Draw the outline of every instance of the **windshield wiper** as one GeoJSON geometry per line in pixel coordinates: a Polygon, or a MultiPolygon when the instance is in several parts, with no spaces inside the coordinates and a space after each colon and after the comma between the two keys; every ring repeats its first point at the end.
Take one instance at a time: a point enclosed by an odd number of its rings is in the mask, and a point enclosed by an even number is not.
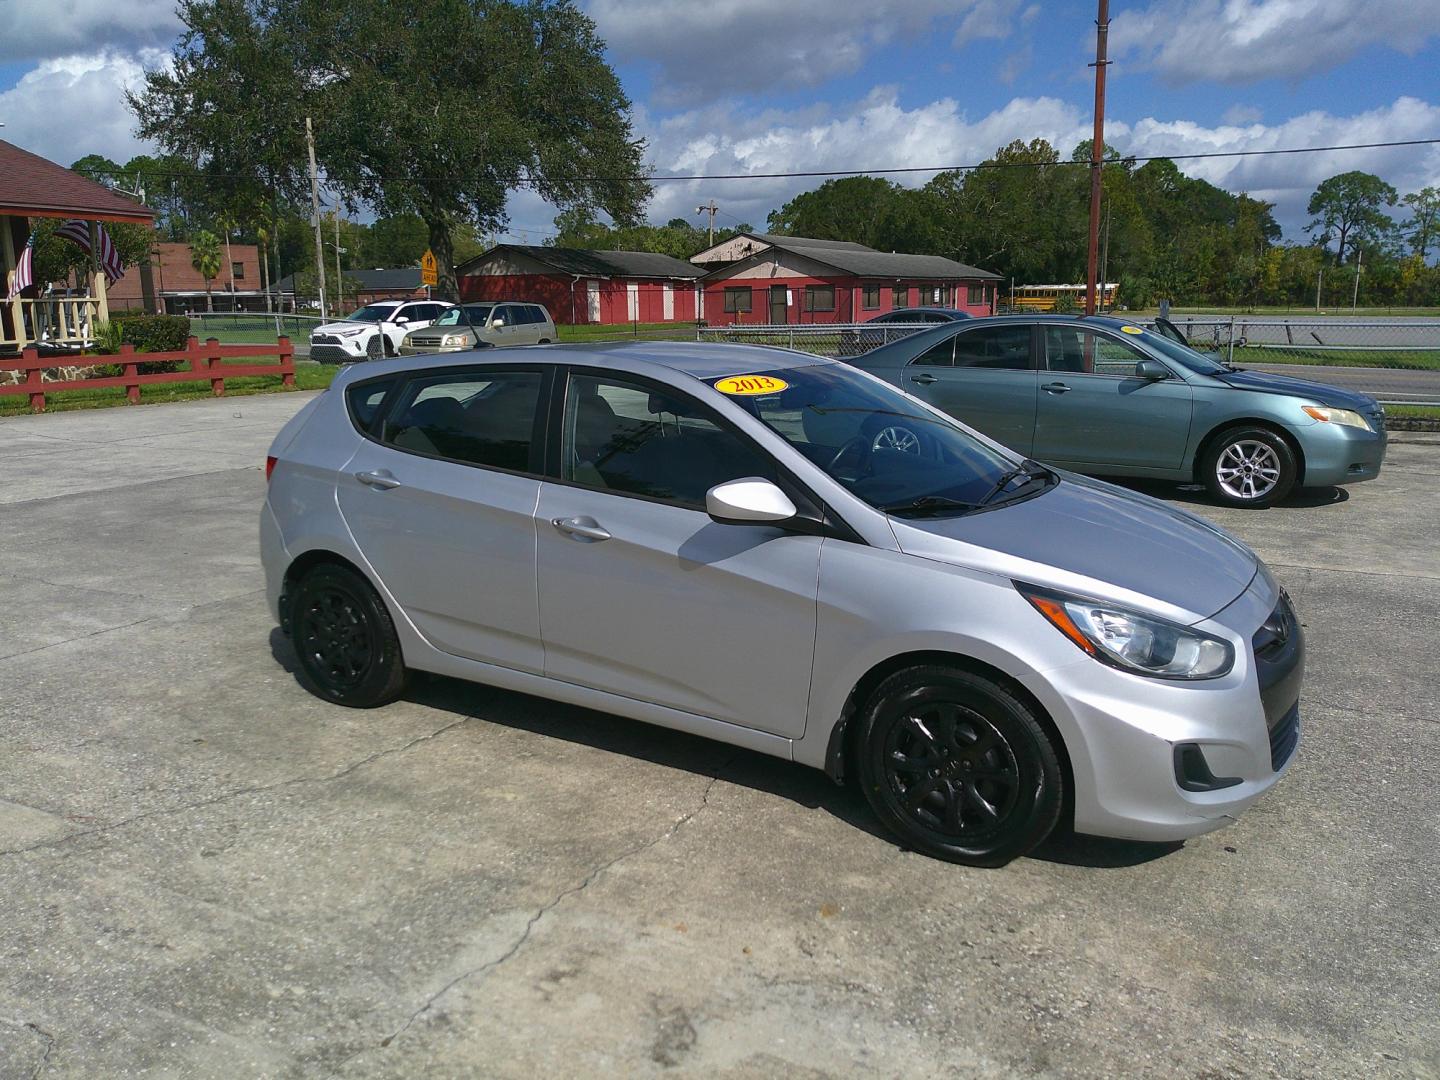
{"type": "Polygon", "coordinates": [[[1032,480],[1045,478],[1053,474],[1049,469],[1034,460],[1026,458],[1017,465],[1003,473],[987,493],[978,500],[977,506],[982,507],[987,505],[1004,491],[1012,481],[1022,476],[1032,480]]]}
{"type": "Polygon", "coordinates": [[[980,504],[976,503],[960,501],[941,496],[927,495],[899,503],[882,505],[878,508],[884,513],[899,515],[919,515],[957,511],[966,512],[976,509],[980,504]]]}

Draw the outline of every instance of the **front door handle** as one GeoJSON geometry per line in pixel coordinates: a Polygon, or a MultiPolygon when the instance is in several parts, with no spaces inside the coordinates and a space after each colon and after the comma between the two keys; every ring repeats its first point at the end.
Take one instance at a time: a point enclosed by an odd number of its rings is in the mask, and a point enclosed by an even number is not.
{"type": "Polygon", "coordinates": [[[1070,391],[1071,387],[1062,382],[1053,382],[1042,386],[1042,389],[1053,394],[1062,394],[1070,391]]]}
{"type": "Polygon", "coordinates": [[[912,382],[923,385],[929,385],[938,381],[937,377],[927,374],[922,374],[910,377],[912,382]]]}
{"type": "Polygon", "coordinates": [[[360,471],[355,474],[355,478],[363,484],[376,489],[385,490],[393,489],[402,486],[400,481],[387,470],[382,470],[372,471],[360,471]]]}
{"type": "Polygon", "coordinates": [[[553,518],[551,524],[560,531],[576,539],[599,542],[611,538],[611,534],[590,517],[553,518]]]}

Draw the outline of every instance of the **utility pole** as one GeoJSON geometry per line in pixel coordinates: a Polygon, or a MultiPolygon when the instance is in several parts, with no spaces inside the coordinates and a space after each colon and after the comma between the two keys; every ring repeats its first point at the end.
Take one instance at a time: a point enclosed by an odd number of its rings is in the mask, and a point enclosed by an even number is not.
{"type": "Polygon", "coordinates": [[[320,202],[318,188],[318,178],[311,118],[307,116],[305,121],[312,200],[312,215],[315,233],[315,252],[321,321],[327,320],[326,299],[326,287],[320,212],[320,202]]]}
{"type": "Polygon", "coordinates": [[[1317,279],[1317,287],[1315,308],[1318,314],[1321,307],[1321,298],[1323,282],[1323,266],[1318,270],[1317,279]]]}
{"type": "Polygon", "coordinates": [[[1089,215],[1089,236],[1087,266],[1087,289],[1085,315],[1094,315],[1096,310],[1097,266],[1099,238],[1099,220],[1102,185],[1102,169],[1104,145],[1104,104],[1106,68],[1109,63],[1107,59],[1108,17],[1108,0],[1098,0],[1096,57],[1094,121],[1091,167],[1091,193],[1089,215]]]}
{"type": "Polygon", "coordinates": [[[708,240],[708,246],[713,246],[714,240],[715,215],[719,210],[712,197],[708,204],[697,207],[696,214],[708,213],[709,217],[708,240]]]}
{"type": "Polygon", "coordinates": [[[336,314],[339,315],[343,306],[343,280],[341,267],[340,224],[339,213],[337,204],[334,215],[336,284],[336,314]]]}
{"type": "Polygon", "coordinates": [[[1104,226],[1102,250],[1100,259],[1099,284],[1100,293],[1099,304],[1099,310],[1103,313],[1106,309],[1108,273],[1108,254],[1111,218],[1111,209],[1107,202],[1104,209],[1104,226]]]}
{"type": "Polygon", "coordinates": [[[1358,287],[1362,269],[1363,255],[1363,250],[1357,244],[1356,249],[1357,256],[1354,283],[1352,295],[1352,314],[1355,310],[1358,302],[1358,287]]]}

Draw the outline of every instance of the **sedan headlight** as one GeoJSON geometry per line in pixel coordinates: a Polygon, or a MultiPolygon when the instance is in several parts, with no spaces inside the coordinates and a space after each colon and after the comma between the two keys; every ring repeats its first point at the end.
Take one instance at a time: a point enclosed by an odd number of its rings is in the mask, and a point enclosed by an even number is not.
{"type": "Polygon", "coordinates": [[[1352,410],[1320,406],[1304,405],[1301,409],[1312,418],[1318,421],[1359,428],[1367,431],[1372,429],[1367,419],[1361,414],[1352,410]]]}
{"type": "Polygon", "coordinates": [[[469,334],[451,334],[443,336],[443,346],[456,346],[469,344],[471,340],[469,334]]]}
{"type": "Polygon", "coordinates": [[[1176,680],[1201,680],[1221,677],[1231,670],[1235,654],[1229,642],[1195,629],[1103,601],[1098,601],[1016,582],[1016,589],[1056,628],[1084,652],[1102,662],[1139,675],[1176,680]]]}

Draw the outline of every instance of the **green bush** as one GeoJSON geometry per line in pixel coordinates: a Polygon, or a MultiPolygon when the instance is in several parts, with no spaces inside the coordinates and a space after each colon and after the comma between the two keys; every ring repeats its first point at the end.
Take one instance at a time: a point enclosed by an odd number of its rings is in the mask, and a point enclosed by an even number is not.
{"type": "Polygon", "coordinates": [[[164,352],[185,350],[190,334],[189,320],[183,316],[156,315],[138,315],[121,318],[123,340],[133,345],[138,352],[164,352]]]}

